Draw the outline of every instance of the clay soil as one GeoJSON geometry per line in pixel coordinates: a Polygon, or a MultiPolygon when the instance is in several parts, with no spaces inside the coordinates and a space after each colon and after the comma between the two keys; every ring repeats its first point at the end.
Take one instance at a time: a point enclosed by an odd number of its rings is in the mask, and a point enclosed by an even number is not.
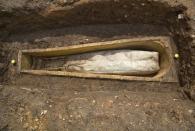
{"type": "Polygon", "coordinates": [[[195,130],[195,104],[190,98],[186,91],[191,88],[193,79],[190,73],[191,66],[190,64],[191,48],[189,45],[192,40],[190,37],[190,27],[187,22],[195,15],[193,0],[179,0],[175,1],[161,0],[152,1],[140,0],[109,0],[96,0],[91,2],[86,0],[69,0],[65,1],[55,0],[42,0],[38,2],[25,0],[26,2],[19,0],[8,1],[0,0],[0,33],[1,31],[0,44],[0,131],[94,131],[135,131],[155,130],[164,131],[191,131],[195,130]],[[149,36],[168,36],[172,38],[177,48],[181,58],[176,61],[179,79],[179,83],[146,82],[142,81],[124,81],[62,77],[20,74],[17,69],[17,65],[9,64],[12,59],[17,59],[18,51],[24,49],[46,48],[53,47],[62,47],[72,45],[128,38],[146,37],[149,36]],[[183,20],[178,20],[178,14],[184,14],[183,20]]]}

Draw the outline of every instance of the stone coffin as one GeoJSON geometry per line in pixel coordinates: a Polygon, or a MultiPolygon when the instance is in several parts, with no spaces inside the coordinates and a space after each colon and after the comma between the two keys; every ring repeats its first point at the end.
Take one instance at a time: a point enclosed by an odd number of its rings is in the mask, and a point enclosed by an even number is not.
{"type": "Polygon", "coordinates": [[[148,81],[171,82],[178,82],[177,69],[177,63],[174,58],[174,54],[178,52],[177,51],[174,43],[171,38],[167,37],[143,37],[141,38],[123,39],[110,41],[93,43],[77,45],[62,47],[42,49],[37,49],[21,50],[18,55],[18,69],[20,73],[25,73],[37,75],[51,75],[58,76],[75,77],[92,78],[109,79],[124,80],[133,81],[137,80],[142,81],[148,81]],[[46,69],[38,68],[33,68],[33,62],[39,59],[56,58],[66,57],[68,58],[74,55],[78,55],[80,54],[100,51],[117,50],[115,49],[120,50],[132,50],[153,51],[159,53],[159,64],[160,68],[158,72],[153,74],[147,75],[139,75],[117,74],[105,74],[97,73],[83,72],[63,70],[53,70],[45,68],[46,69]]]}

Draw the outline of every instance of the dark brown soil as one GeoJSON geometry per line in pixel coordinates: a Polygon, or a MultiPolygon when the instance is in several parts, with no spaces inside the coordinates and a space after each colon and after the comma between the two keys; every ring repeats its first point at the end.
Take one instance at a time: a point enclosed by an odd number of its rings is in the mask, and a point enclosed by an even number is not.
{"type": "Polygon", "coordinates": [[[21,131],[26,130],[50,131],[65,130],[77,131],[92,130],[114,130],[118,131],[129,130],[195,130],[195,104],[189,100],[190,95],[186,95],[186,90],[194,86],[190,83],[193,79],[191,72],[192,67],[191,62],[192,49],[190,46],[191,41],[190,32],[191,28],[188,21],[195,15],[192,0],[179,0],[175,1],[161,0],[156,1],[136,0],[115,0],[111,1],[101,0],[96,0],[92,2],[85,0],[67,0],[68,3],[58,0],[49,1],[43,0],[37,2],[26,0],[8,0],[6,1],[0,1],[0,30],[1,34],[0,51],[0,125],[0,131],[7,130],[21,131]],[[12,59],[17,59],[18,50],[24,49],[57,47],[120,39],[125,38],[143,37],[144,36],[168,36],[172,38],[176,44],[180,58],[178,61],[178,73],[180,80],[179,84],[172,83],[150,82],[122,81],[62,77],[42,76],[19,74],[17,70],[17,65],[9,64],[12,59]],[[184,19],[178,20],[178,14],[184,14],[184,19]]]}

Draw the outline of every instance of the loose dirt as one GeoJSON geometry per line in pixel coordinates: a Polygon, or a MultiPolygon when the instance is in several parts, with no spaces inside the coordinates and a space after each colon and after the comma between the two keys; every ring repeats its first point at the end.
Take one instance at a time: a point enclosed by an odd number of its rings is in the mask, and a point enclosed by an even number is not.
{"type": "Polygon", "coordinates": [[[30,130],[42,131],[47,130],[52,131],[63,130],[67,131],[104,130],[124,131],[129,130],[195,130],[195,105],[186,94],[185,90],[191,87],[191,82],[193,79],[191,75],[191,49],[190,44],[192,40],[190,36],[190,28],[188,20],[194,16],[193,1],[189,0],[166,1],[166,0],[157,1],[135,0],[130,1],[124,0],[116,0],[110,1],[100,0],[96,0],[92,2],[82,0],[78,1],[68,0],[66,4],[59,0],[50,1],[46,0],[42,0],[38,2],[17,0],[11,1],[0,1],[0,27],[1,31],[0,54],[0,79],[1,83],[0,88],[0,131],[9,130],[17,131],[30,130]],[[10,64],[10,61],[17,58],[18,51],[22,49],[57,47],[120,39],[125,38],[143,37],[144,36],[170,36],[176,44],[180,58],[178,61],[179,84],[154,82],[119,81],[111,80],[89,79],[64,77],[42,76],[19,74],[17,70],[17,65],[10,64]],[[183,13],[185,17],[181,20],[177,19],[179,13],[183,13]]]}

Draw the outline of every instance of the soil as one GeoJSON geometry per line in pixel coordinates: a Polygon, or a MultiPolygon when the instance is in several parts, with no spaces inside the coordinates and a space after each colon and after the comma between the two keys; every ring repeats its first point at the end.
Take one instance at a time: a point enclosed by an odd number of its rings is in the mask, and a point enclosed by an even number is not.
{"type": "Polygon", "coordinates": [[[21,131],[26,130],[33,131],[51,131],[66,130],[64,131],[107,130],[121,131],[130,130],[179,130],[195,130],[195,103],[189,99],[193,98],[193,92],[188,93],[188,90],[194,88],[193,81],[191,58],[193,50],[190,45],[192,41],[189,22],[195,15],[193,0],[179,0],[175,1],[163,0],[148,1],[144,0],[97,0],[93,1],[83,0],[68,0],[64,1],[58,0],[0,0],[0,77],[0,131],[21,131]],[[11,64],[10,61],[14,59],[17,60],[18,51],[22,49],[57,47],[120,39],[125,38],[143,37],[145,36],[168,36],[172,38],[176,44],[180,57],[178,61],[178,72],[180,83],[147,82],[92,79],[46,76],[38,76],[34,75],[20,74],[17,69],[17,64],[11,64]],[[178,19],[178,14],[184,14],[184,19],[178,19]]]}

